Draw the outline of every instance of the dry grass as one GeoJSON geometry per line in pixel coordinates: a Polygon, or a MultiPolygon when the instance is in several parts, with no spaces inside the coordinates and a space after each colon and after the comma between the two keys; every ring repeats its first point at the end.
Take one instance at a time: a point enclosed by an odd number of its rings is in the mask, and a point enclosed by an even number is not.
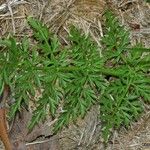
{"type": "MultiPolygon", "coordinates": [[[[70,25],[72,24],[82,29],[86,34],[90,34],[100,47],[100,39],[103,35],[103,21],[102,17],[103,13],[106,8],[112,9],[118,17],[121,23],[125,25],[130,31],[131,35],[131,42],[133,45],[137,42],[142,42],[146,47],[150,47],[150,5],[142,0],[31,0],[33,1],[27,0],[4,0],[0,2],[0,36],[2,37],[7,36],[10,32],[19,39],[24,36],[30,37],[32,33],[27,25],[26,20],[26,16],[33,16],[41,20],[48,26],[50,30],[58,35],[63,45],[64,44],[68,43],[66,36],[68,32],[70,25]]],[[[59,136],[64,138],[60,138],[61,149],[66,150],[71,150],[75,149],[84,150],[105,150],[103,149],[112,150],[136,150],[142,148],[146,150],[148,147],[142,147],[142,143],[146,142],[150,142],[150,109],[147,107],[145,114],[139,121],[133,124],[129,130],[121,129],[120,133],[119,131],[114,131],[113,137],[108,145],[104,148],[103,142],[100,137],[101,135],[100,131],[101,125],[98,119],[98,108],[91,109],[83,121],[79,120],[77,124],[71,126],[60,133],[59,136]]]]}

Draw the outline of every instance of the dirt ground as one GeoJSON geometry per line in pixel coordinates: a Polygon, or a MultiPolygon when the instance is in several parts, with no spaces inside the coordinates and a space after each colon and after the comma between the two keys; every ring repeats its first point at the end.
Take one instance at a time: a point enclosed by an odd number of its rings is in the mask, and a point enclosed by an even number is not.
{"type": "MultiPolygon", "coordinates": [[[[73,24],[84,31],[86,34],[90,34],[92,38],[96,41],[99,46],[101,47],[100,40],[103,35],[103,14],[106,9],[111,9],[119,19],[120,23],[126,26],[126,28],[130,31],[131,43],[133,45],[138,42],[142,42],[146,47],[150,47],[150,3],[143,0],[0,0],[0,37],[6,37],[10,32],[19,39],[25,36],[30,37],[31,33],[30,29],[26,21],[26,16],[33,16],[43,21],[49,28],[53,32],[57,34],[63,45],[68,42],[66,38],[68,31],[69,25],[73,24]]],[[[12,128],[11,126],[10,136],[14,144],[16,144],[16,149],[21,146],[20,150],[25,149],[24,144],[28,150],[103,150],[150,150],[150,107],[147,106],[140,119],[136,122],[134,122],[128,130],[122,127],[119,131],[113,131],[112,137],[106,146],[104,145],[101,136],[101,123],[99,119],[99,108],[94,105],[83,120],[78,120],[77,124],[72,124],[56,135],[53,135],[52,131],[50,130],[53,123],[49,117],[45,124],[41,124],[33,130],[33,132],[29,134],[26,128],[26,123],[31,117],[31,112],[26,112],[24,109],[21,120],[18,116],[14,121],[12,128]]],[[[0,145],[0,149],[4,149],[2,143],[0,145]]]]}

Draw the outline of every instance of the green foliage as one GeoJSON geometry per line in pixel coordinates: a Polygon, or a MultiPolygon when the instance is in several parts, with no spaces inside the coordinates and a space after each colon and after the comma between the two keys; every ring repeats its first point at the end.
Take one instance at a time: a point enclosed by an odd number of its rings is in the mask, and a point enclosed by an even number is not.
{"type": "Polygon", "coordinates": [[[150,0],[146,0],[146,2],[150,3],[150,0]]]}
{"type": "Polygon", "coordinates": [[[91,106],[95,104],[100,105],[100,118],[103,124],[103,136],[106,142],[111,134],[111,129],[118,128],[124,124],[127,128],[131,121],[138,118],[144,107],[144,103],[149,103],[150,99],[149,72],[150,64],[149,49],[144,48],[141,44],[137,44],[135,47],[131,47],[130,43],[129,34],[113,15],[111,12],[106,12],[105,16],[106,18],[106,31],[102,41],[103,48],[101,57],[98,45],[93,41],[91,40],[90,36],[86,36],[79,30],[73,26],[71,27],[69,35],[70,44],[66,46],[62,46],[56,35],[50,33],[47,27],[37,20],[30,17],[28,19],[29,24],[33,30],[34,46],[26,37],[19,43],[13,36],[0,41],[1,50],[0,61],[0,93],[2,93],[4,84],[8,84],[10,87],[14,97],[16,99],[15,103],[11,106],[10,115],[11,119],[24,103],[28,106],[30,101],[34,101],[36,108],[29,126],[30,131],[39,121],[45,121],[46,116],[50,114],[54,118],[58,118],[54,130],[56,132],[64,126],[67,126],[71,121],[75,121],[80,117],[84,117],[91,106]],[[36,93],[38,90],[42,95],[37,99],[35,99],[36,93]],[[62,111],[59,113],[60,107],[62,111]]]}
{"type": "Polygon", "coordinates": [[[109,12],[106,13],[106,34],[102,40],[103,44],[104,44],[105,50],[103,50],[103,54],[106,58],[105,64],[112,64],[106,66],[112,68],[118,72],[125,71],[119,78],[113,78],[113,76],[109,76],[110,79],[109,84],[104,93],[102,94],[100,103],[101,107],[100,109],[101,113],[101,118],[104,124],[103,135],[106,141],[107,141],[110,134],[110,130],[113,128],[118,128],[122,125],[128,126],[132,120],[136,119],[143,110],[143,102],[150,102],[150,87],[149,85],[150,79],[148,75],[150,65],[149,61],[150,57],[149,55],[150,49],[143,48],[139,43],[134,47],[130,48],[129,39],[129,35],[127,31],[121,26],[119,24],[115,17],[109,12]]]}
{"type": "Polygon", "coordinates": [[[104,57],[106,57],[106,60],[114,58],[113,63],[118,63],[118,61],[120,61],[122,54],[126,51],[129,44],[129,35],[128,31],[126,31],[122,25],[121,27],[117,19],[118,18],[115,18],[111,12],[107,12],[105,13],[106,21],[106,31],[107,29],[105,36],[103,38],[102,42],[105,46],[105,53],[104,57]]]}

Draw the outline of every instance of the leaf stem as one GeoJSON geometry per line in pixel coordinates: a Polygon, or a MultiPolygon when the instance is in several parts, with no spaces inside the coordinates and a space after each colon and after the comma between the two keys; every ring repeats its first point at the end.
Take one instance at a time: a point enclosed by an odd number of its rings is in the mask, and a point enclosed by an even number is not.
{"type": "MultiPolygon", "coordinates": [[[[36,69],[42,70],[46,70],[46,71],[54,69],[58,71],[64,72],[68,73],[67,72],[79,71],[83,71],[81,72],[86,71],[86,68],[84,67],[68,66],[69,67],[59,67],[57,68],[53,66],[50,67],[39,67],[36,69]]],[[[99,70],[94,72],[97,74],[110,75],[110,76],[119,77],[119,78],[123,76],[125,73],[125,71],[123,70],[113,69],[102,67],[103,68],[99,68],[99,70]]],[[[89,73],[92,73],[92,71],[90,72],[89,70],[89,73]]]]}

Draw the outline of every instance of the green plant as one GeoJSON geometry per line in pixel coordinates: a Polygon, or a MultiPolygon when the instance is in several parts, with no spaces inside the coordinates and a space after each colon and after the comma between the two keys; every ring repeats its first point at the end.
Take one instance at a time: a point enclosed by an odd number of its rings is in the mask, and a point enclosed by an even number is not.
{"type": "Polygon", "coordinates": [[[21,42],[17,42],[14,37],[5,38],[0,40],[1,51],[0,60],[0,91],[2,91],[5,84],[9,85],[16,102],[11,106],[10,115],[12,119],[23,103],[28,106],[31,99],[35,104],[36,108],[28,128],[31,129],[40,121],[45,120],[46,116],[50,114],[54,118],[58,118],[54,130],[56,132],[64,126],[68,125],[72,121],[76,121],[78,117],[84,117],[86,113],[92,105],[96,104],[100,105],[100,115],[103,125],[103,136],[106,142],[111,134],[110,130],[113,128],[119,128],[122,124],[128,126],[132,120],[137,118],[141,113],[145,103],[148,103],[150,99],[149,73],[150,63],[149,50],[140,45],[133,47],[130,46],[129,33],[120,24],[110,11],[105,14],[106,20],[106,30],[105,35],[102,40],[103,47],[101,57],[98,45],[95,42],[91,40],[90,36],[86,36],[79,30],[73,26],[71,27],[69,37],[70,44],[66,46],[62,46],[55,34],[49,32],[47,27],[37,20],[30,17],[28,18],[28,22],[33,30],[34,45],[33,43],[32,45],[28,38],[24,38],[21,42]],[[37,91],[41,93],[40,99],[34,99],[37,91]],[[61,112],[57,111],[62,108],[61,112]]]}
{"type": "Polygon", "coordinates": [[[149,87],[150,78],[148,74],[149,73],[150,63],[149,64],[150,59],[149,55],[150,49],[143,48],[142,45],[138,44],[134,47],[131,47],[129,43],[129,33],[123,28],[125,27],[120,26],[117,20],[110,12],[106,12],[106,31],[105,35],[102,40],[103,45],[104,43],[105,49],[103,50],[103,54],[105,58],[105,63],[107,67],[112,68],[117,72],[125,72],[121,76],[117,77],[109,76],[109,78],[113,78],[109,82],[109,84],[105,90],[104,94],[102,94],[100,103],[101,107],[100,109],[101,113],[101,118],[104,123],[103,135],[106,141],[110,134],[110,130],[113,128],[118,128],[122,125],[128,126],[132,120],[136,119],[143,110],[143,101],[147,102],[150,101],[150,85],[149,87]]]}
{"type": "Polygon", "coordinates": [[[146,0],[146,2],[150,3],[150,0],[146,0]]]}

